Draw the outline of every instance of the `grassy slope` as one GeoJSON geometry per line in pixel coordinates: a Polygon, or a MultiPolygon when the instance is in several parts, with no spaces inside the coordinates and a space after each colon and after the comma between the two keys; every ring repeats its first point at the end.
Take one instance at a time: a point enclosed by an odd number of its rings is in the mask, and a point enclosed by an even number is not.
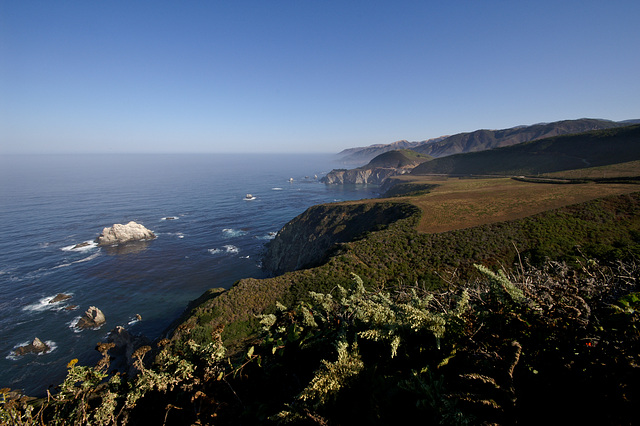
{"type": "Polygon", "coordinates": [[[435,233],[522,218],[548,210],[605,196],[629,193],[638,190],[637,185],[621,184],[603,184],[589,183],[569,185],[561,184],[543,184],[523,182],[508,178],[468,179],[435,177],[399,177],[400,181],[413,185],[423,185],[431,188],[429,193],[416,197],[397,197],[396,200],[410,203],[420,208],[424,212],[417,228],[420,232],[435,233]]]}
{"type": "MultiPolygon", "coordinates": [[[[636,246],[636,233],[640,233],[640,193],[631,193],[639,188],[635,185],[556,185],[525,183],[507,179],[485,179],[471,180],[450,179],[437,181],[438,187],[426,195],[393,199],[414,207],[414,215],[391,224],[388,228],[369,233],[356,241],[339,245],[328,262],[316,268],[293,272],[265,280],[248,279],[239,281],[230,291],[210,298],[190,312],[174,337],[178,339],[189,331],[192,338],[205,342],[215,327],[225,324],[226,328],[223,336],[230,347],[234,347],[259,328],[254,315],[263,311],[273,311],[276,300],[288,305],[307,296],[309,291],[329,291],[339,284],[347,287],[351,281],[351,272],[360,275],[369,287],[394,286],[400,283],[416,283],[425,288],[437,288],[444,285],[451,274],[473,275],[472,263],[512,265],[517,257],[516,248],[524,256],[536,261],[548,256],[552,258],[573,257],[581,254],[575,248],[580,245],[585,255],[613,256],[636,246]],[[593,200],[608,195],[613,198],[593,200]],[[591,202],[571,205],[586,200],[591,202]]],[[[363,200],[349,204],[376,203],[381,200],[363,200]]]]}

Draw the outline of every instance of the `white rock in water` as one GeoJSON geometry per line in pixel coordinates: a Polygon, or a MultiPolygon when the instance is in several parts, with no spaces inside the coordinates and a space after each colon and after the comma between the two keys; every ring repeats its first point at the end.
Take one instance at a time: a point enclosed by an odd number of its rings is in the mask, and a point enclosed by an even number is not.
{"type": "Polygon", "coordinates": [[[133,221],[132,221],[125,225],[119,224],[115,224],[111,227],[104,228],[101,235],[96,240],[99,245],[109,245],[128,242],[132,241],[147,240],[156,238],[155,234],[144,226],[133,221]]]}

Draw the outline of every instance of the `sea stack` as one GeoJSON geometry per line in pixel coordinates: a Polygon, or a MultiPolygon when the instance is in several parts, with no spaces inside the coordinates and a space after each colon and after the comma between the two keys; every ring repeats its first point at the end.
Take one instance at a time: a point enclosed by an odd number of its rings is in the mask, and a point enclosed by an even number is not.
{"type": "Polygon", "coordinates": [[[127,225],[119,224],[115,224],[111,227],[104,228],[101,235],[95,240],[100,246],[111,245],[135,241],[148,240],[156,238],[155,234],[144,226],[133,221],[130,221],[127,225]]]}
{"type": "Polygon", "coordinates": [[[101,326],[106,322],[106,318],[101,310],[94,306],[90,306],[83,316],[77,321],[76,327],[82,329],[93,328],[97,328],[101,326]]]}

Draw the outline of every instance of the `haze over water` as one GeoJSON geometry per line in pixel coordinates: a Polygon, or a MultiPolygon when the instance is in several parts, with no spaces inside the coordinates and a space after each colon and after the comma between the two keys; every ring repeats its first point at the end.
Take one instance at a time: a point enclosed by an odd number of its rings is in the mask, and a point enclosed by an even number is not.
{"type": "Polygon", "coordinates": [[[266,277],[259,260],[265,245],[284,224],[313,204],[374,197],[376,188],[327,186],[316,181],[335,166],[328,155],[207,155],[28,155],[5,156],[0,159],[0,220],[3,227],[0,240],[0,387],[23,388],[28,395],[42,394],[48,386],[58,384],[64,377],[68,361],[76,357],[84,364],[94,363],[99,355],[93,348],[116,326],[121,325],[131,332],[156,338],[182,313],[188,303],[212,287],[230,287],[236,280],[246,277],[266,277]],[[99,248],[93,244],[74,250],[76,244],[95,239],[104,227],[132,220],[141,223],[156,233],[157,239],[137,245],[99,248]],[[92,305],[102,309],[108,323],[98,330],[77,331],[72,324],[92,305]],[[16,357],[11,355],[17,346],[32,341],[35,336],[50,343],[54,349],[47,354],[16,357]],[[58,293],[71,294],[72,299],[59,303],[48,303],[58,293]],[[256,199],[243,200],[248,192],[256,199]],[[136,313],[142,316],[142,321],[135,321],[136,313]]]}

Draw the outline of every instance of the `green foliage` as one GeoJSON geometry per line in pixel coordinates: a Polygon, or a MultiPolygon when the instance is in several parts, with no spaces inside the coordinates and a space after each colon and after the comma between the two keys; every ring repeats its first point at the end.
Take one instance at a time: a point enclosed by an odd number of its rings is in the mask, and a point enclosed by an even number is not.
{"type": "Polygon", "coordinates": [[[326,292],[317,291],[293,304],[276,303],[272,311],[255,319],[266,332],[260,341],[254,341],[231,363],[221,339],[222,329],[215,329],[210,343],[202,345],[190,339],[178,344],[161,341],[152,360],[150,347],[142,347],[132,356],[139,373],[132,378],[107,372],[109,345],[98,346],[104,357],[95,367],[80,366],[70,361],[68,377],[46,401],[28,401],[3,390],[4,403],[0,409],[0,419],[7,424],[270,424],[277,423],[300,424],[408,424],[419,422],[445,425],[543,423],[550,412],[561,423],[629,424],[635,418],[640,379],[637,367],[640,363],[639,297],[640,268],[635,262],[604,264],[592,259],[575,268],[560,262],[548,262],[540,269],[523,264],[518,275],[477,265],[478,280],[451,280],[449,290],[434,292],[407,285],[374,288],[358,275],[352,275],[349,285],[337,285],[326,292]]]}

